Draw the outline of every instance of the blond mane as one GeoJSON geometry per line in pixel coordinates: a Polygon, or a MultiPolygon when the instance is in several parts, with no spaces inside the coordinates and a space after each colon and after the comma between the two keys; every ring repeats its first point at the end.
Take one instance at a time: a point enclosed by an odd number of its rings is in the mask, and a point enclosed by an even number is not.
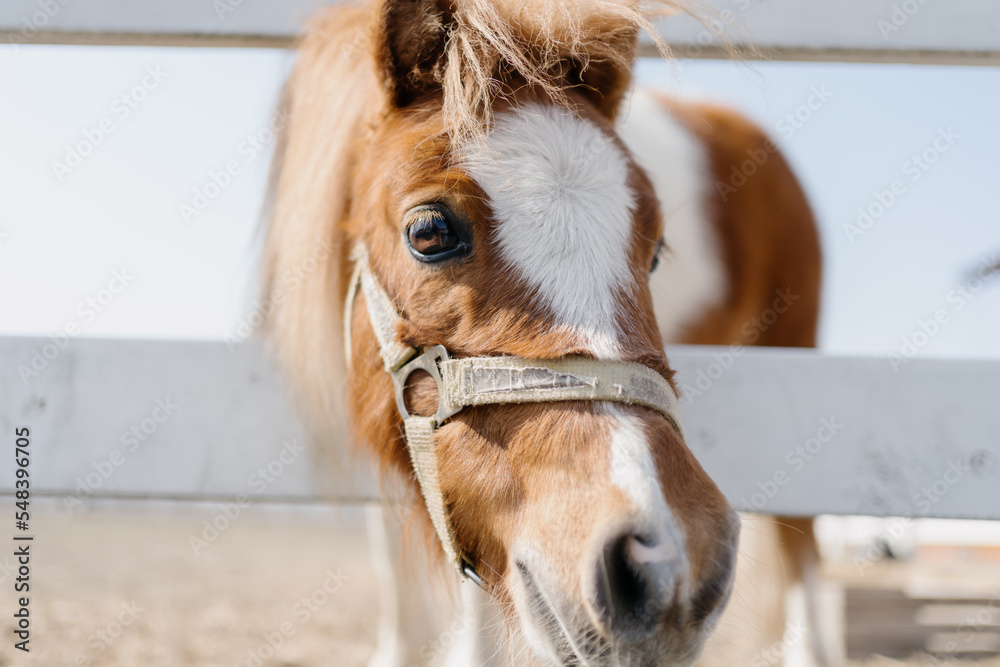
{"type": "Polygon", "coordinates": [[[353,144],[360,128],[382,108],[382,95],[371,58],[372,8],[339,6],[325,10],[310,22],[299,44],[299,58],[282,94],[281,111],[288,119],[279,138],[272,167],[263,264],[263,301],[269,304],[266,335],[296,387],[307,423],[321,442],[337,413],[342,381],[340,278],[337,272],[342,260],[336,227],[348,213],[353,164],[353,144]]]}

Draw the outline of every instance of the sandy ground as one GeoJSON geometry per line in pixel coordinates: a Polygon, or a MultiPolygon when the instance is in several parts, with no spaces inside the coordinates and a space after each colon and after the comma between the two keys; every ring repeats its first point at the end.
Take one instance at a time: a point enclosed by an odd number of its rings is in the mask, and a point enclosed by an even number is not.
{"type": "Polygon", "coordinates": [[[373,650],[377,604],[360,513],[323,510],[310,517],[248,509],[197,556],[188,541],[202,532],[204,520],[214,517],[216,511],[148,514],[39,515],[35,518],[32,566],[32,649],[29,657],[11,647],[11,584],[3,582],[3,642],[0,646],[0,667],[76,665],[146,667],[236,667],[256,664],[250,652],[266,653],[267,634],[282,645],[265,664],[286,667],[330,665],[362,666],[373,650]]]}
{"type": "MultiPolygon", "coordinates": [[[[373,650],[378,609],[362,514],[357,508],[289,512],[281,509],[248,508],[223,532],[196,555],[189,539],[202,533],[204,521],[215,516],[218,508],[207,507],[198,512],[189,507],[112,513],[93,511],[70,515],[56,510],[33,517],[31,589],[32,634],[30,655],[13,649],[12,559],[7,548],[0,557],[1,667],[90,665],[96,667],[282,667],[362,667],[373,650]],[[268,637],[280,647],[269,657],[268,637]]],[[[876,659],[867,667],[886,667],[900,664],[876,659]]],[[[925,658],[911,664],[928,666],[937,664],[925,658]]]]}

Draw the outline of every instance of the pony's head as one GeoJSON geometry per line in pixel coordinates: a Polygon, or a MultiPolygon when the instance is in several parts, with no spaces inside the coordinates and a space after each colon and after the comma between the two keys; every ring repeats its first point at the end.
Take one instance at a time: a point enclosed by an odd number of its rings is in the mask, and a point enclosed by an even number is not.
{"type": "MultiPolygon", "coordinates": [[[[279,155],[282,160],[267,248],[269,294],[275,303],[271,331],[285,359],[322,414],[335,394],[338,319],[345,311],[349,335],[348,408],[357,439],[418,489],[379,329],[387,326],[392,346],[421,351],[442,345],[454,359],[505,356],[531,360],[587,359],[640,365],[668,390],[672,375],[654,316],[648,278],[655,267],[663,224],[652,185],[616,134],[613,122],[630,80],[636,36],[645,19],[630,2],[508,3],[495,0],[388,0],[377,8],[334,11],[307,36],[287,97],[290,126],[279,155]],[[371,291],[362,290],[345,302],[358,262],[391,305],[391,323],[372,316],[371,291]]],[[[432,437],[440,499],[456,548],[497,599],[539,657],[552,664],[688,665],[695,660],[731,589],[739,520],[692,455],[669,412],[603,399],[468,406],[437,425],[432,437]]],[[[432,376],[418,371],[405,384],[405,409],[416,415],[433,415],[443,400],[432,376]]]]}

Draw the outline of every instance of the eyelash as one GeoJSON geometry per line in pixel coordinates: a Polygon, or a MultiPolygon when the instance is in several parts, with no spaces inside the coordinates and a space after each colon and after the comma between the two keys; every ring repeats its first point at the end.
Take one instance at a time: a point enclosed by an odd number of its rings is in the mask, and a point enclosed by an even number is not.
{"type": "Polygon", "coordinates": [[[656,271],[660,264],[665,247],[665,243],[662,237],[658,242],[653,254],[653,258],[650,269],[650,274],[656,271]]]}

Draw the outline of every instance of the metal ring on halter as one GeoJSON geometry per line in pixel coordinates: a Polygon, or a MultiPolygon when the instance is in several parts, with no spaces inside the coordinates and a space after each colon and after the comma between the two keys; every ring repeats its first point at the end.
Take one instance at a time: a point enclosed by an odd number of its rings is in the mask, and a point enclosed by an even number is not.
{"type": "Polygon", "coordinates": [[[439,364],[450,359],[447,349],[441,345],[435,345],[424,349],[419,355],[409,361],[397,370],[390,373],[395,387],[397,407],[404,420],[411,417],[405,401],[405,389],[407,381],[414,371],[422,370],[428,373],[433,379],[437,387],[439,402],[435,418],[436,426],[440,426],[445,420],[462,410],[462,406],[452,406],[447,403],[445,389],[439,364]]]}

